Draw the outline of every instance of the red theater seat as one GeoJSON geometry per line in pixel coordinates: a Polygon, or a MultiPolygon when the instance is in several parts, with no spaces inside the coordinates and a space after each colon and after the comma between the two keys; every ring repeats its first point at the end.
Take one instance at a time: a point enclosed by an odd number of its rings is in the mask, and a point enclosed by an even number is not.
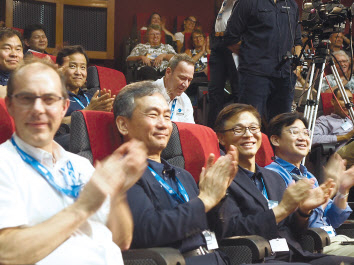
{"type": "Polygon", "coordinates": [[[7,109],[5,105],[5,102],[3,98],[0,98],[0,144],[4,142],[9,139],[15,130],[15,128],[14,123],[12,118],[7,111],[7,109]]]}

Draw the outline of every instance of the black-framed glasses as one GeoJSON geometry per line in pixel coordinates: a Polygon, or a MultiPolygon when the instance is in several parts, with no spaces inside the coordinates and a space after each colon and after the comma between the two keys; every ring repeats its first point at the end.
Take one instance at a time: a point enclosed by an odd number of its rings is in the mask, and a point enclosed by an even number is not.
{"type": "Polygon", "coordinates": [[[36,99],[40,98],[45,105],[49,107],[53,105],[55,103],[61,100],[65,99],[65,97],[61,97],[56,95],[50,94],[44,94],[39,96],[29,93],[19,93],[15,95],[11,95],[10,98],[15,98],[18,103],[25,107],[29,107],[33,105],[35,103],[36,99]]]}
{"type": "Polygon", "coordinates": [[[247,127],[238,125],[238,126],[233,127],[233,128],[221,131],[222,132],[233,131],[234,135],[237,136],[243,136],[246,132],[247,129],[251,134],[255,134],[260,132],[261,128],[259,125],[252,125],[247,127]]]}
{"type": "Polygon", "coordinates": [[[312,130],[310,130],[306,128],[307,129],[302,129],[294,127],[292,128],[290,128],[285,131],[291,132],[290,133],[294,138],[299,136],[301,135],[306,137],[310,137],[311,131],[312,130]]]}

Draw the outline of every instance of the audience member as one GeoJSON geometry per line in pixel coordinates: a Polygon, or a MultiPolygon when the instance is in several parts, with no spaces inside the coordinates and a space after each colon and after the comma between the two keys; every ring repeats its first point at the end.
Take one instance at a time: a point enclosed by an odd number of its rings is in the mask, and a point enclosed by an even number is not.
{"type": "MultiPolygon", "coordinates": [[[[323,115],[317,118],[315,125],[312,142],[312,145],[320,143],[333,143],[337,144],[336,151],[341,147],[354,136],[354,131],[353,124],[349,116],[348,110],[345,106],[344,100],[339,88],[336,88],[332,97],[331,103],[333,107],[333,112],[329,115],[323,115]],[[337,100],[335,99],[334,95],[336,96],[337,100]]],[[[346,88],[345,91],[350,102],[354,101],[353,100],[352,92],[346,88]]]]}
{"type": "Polygon", "coordinates": [[[342,50],[343,46],[344,37],[345,37],[343,33],[335,33],[331,34],[329,39],[330,41],[330,48],[331,52],[339,51],[342,50]]]}
{"type": "Polygon", "coordinates": [[[209,37],[206,38],[204,33],[200,30],[194,30],[191,35],[191,37],[193,45],[193,49],[188,49],[186,50],[186,54],[190,56],[195,63],[195,70],[194,77],[207,77],[208,73],[208,60],[207,56],[210,55],[209,37]]]}
{"type": "Polygon", "coordinates": [[[175,33],[175,37],[177,44],[177,52],[180,53],[183,51],[184,51],[184,37],[185,33],[192,33],[196,26],[197,22],[197,21],[196,17],[192,16],[190,16],[184,19],[183,30],[184,31],[175,33]]]}
{"type": "Polygon", "coordinates": [[[228,20],[235,4],[236,0],[224,0],[221,5],[215,24],[215,33],[211,40],[211,52],[209,60],[210,74],[210,81],[208,87],[209,106],[208,117],[208,126],[212,128],[219,112],[223,109],[225,101],[224,96],[224,92],[226,81],[229,80],[232,92],[233,101],[238,103],[238,73],[232,52],[226,47],[224,40],[224,36],[228,20]]]}
{"type": "Polygon", "coordinates": [[[96,169],[84,158],[65,151],[52,140],[69,106],[64,80],[60,76],[54,65],[41,62],[30,62],[14,71],[9,80],[7,89],[6,106],[16,125],[16,130],[11,139],[0,145],[0,260],[0,264],[83,264],[123,264],[120,248],[124,250],[129,248],[132,237],[133,224],[129,207],[126,200],[126,192],[140,177],[146,166],[146,151],[144,145],[136,141],[128,142],[115,151],[110,157],[98,163],[96,169]]]}
{"type": "Polygon", "coordinates": [[[239,79],[240,88],[239,102],[253,105],[265,117],[267,121],[278,114],[291,111],[294,95],[294,88],[296,81],[296,77],[290,64],[290,60],[282,61],[283,56],[292,52],[299,57],[302,43],[301,36],[301,25],[298,23],[299,19],[299,9],[295,0],[283,1],[237,0],[227,25],[225,37],[225,43],[234,53],[239,54],[239,79]],[[279,10],[287,10],[290,12],[279,12],[279,10]]]}
{"type": "Polygon", "coordinates": [[[82,89],[86,81],[87,73],[87,67],[89,59],[81,46],[66,46],[57,55],[57,62],[59,69],[64,75],[66,78],[66,88],[69,96],[70,104],[62,123],[71,124],[71,115],[73,111],[80,110],[88,110],[111,111],[113,106],[114,96],[111,95],[111,91],[103,89],[95,91],[94,95],[82,89]]]}
{"type": "Polygon", "coordinates": [[[46,36],[45,30],[43,26],[44,25],[36,24],[31,24],[33,25],[28,25],[24,30],[24,42],[26,46],[26,50],[29,49],[42,53],[49,54],[45,51],[48,45],[48,40],[46,36]]]}
{"type": "Polygon", "coordinates": [[[11,72],[13,71],[19,66],[23,59],[23,47],[20,32],[7,28],[1,28],[0,31],[0,98],[4,98],[6,95],[6,88],[9,77],[11,72]]]}
{"type": "Polygon", "coordinates": [[[194,68],[194,61],[186,54],[177,54],[170,60],[168,66],[166,70],[165,76],[155,81],[154,84],[158,86],[167,92],[168,96],[168,104],[170,108],[171,117],[169,118],[173,121],[182,122],[195,123],[193,115],[193,107],[190,99],[185,93],[191,82],[193,78],[194,68]]]}
{"type": "MultiPolygon", "coordinates": [[[[350,76],[351,72],[350,67],[350,61],[349,57],[344,51],[340,50],[341,51],[336,51],[331,54],[335,57],[333,59],[337,70],[340,77],[343,85],[348,88],[349,88],[352,93],[354,93],[354,77],[350,76]]],[[[322,92],[331,92],[338,87],[338,86],[333,74],[331,74],[326,76],[328,81],[328,84],[325,77],[323,80],[322,85],[322,92]],[[330,85],[332,89],[332,91],[329,87],[330,85]]]]}
{"type": "Polygon", "coordinates": [[[187,265],[206,264],[228,264],[223,258],[221,253],[214,248],[206,241],[205,236],[212,234],[208,229],[206,215],[225,195],[226,190],[236,169],[236,151],[231,147],[229,153],[224,157],[219,158],[214,165],[214,154],[210,155],[207,167],[201,173],[199,186],[200,192],[191,174],[183,169],[173,166],[160,157],[162,150],[166,147],[172,131],[172,124],[170,118],[171,113],[164,96],[164,92],[151,82],[146,81],[128,85],[117,95],[114,105],[114,113],[118,129],[124,140],[138,139],[146,144],[148,151],[148,167],[140,181],[129,190],[127,198],[132,211],[134,222],[133,248],[162,247],[170,247],[179,249],[184,256],[187,265]]]}
{"type": "Polygon", "coordinates": [[[278,261],[305,262],[312,264],[339,264],[343,261],[353,263],[354,259],[347,257],[337,257],[311,253],[302,249],[298,241],[307,228],[309,216],[312,210],[326,201],[332,191],[334,184],[332,179],[319,187],[312,189],[315,180],[303,179],[287,188],[280,175],[268,169],[259,167],[255,162],[255,156],[261,144],[261,117],[253,106],[242,104],[233,104],[224,108],[218,116],[214,126],[220,142],[225,148],[227,152],[233,144],[238,149],[239,157],[239,169],[228,190],[228,195],[223,203],[210,217],[210,223],[212,223],[216,233],[219,238],[230,236],[247,235],[257,234],[269,240],[274,254],[267,258],[267,262],[274,260],[278,261]]]}
{"type": "Polygon", "coordinates": [[[148,42],[144,44],[142,43],[138,44],[131,52],[129,56],[127,57],[127,61],[139,61],[138,74],[139,75],[138,79],[143,80],[155,80],[164,75],[164,72],[167,67],[168,62],[176,53],[171,45],[167,44],[161,44],[161,30],[160,26],[156,25],[150,25],[147,29],[146,35],[148,39],[148,42]]]}
{"type": "MultiPolygon", "coordinates": [[[[166,44],[170,44],[171,46],[175,46],[175,42],[176,40],[174,35],[168,30],[167,29],[165,25],[166,22],[164,18],[161,17],[161,15],[155,12],[153,12],[149,18],[147,25],[156,25],[160,26],[162,30],[165,34],[165,42],[166,44]]],[[[141,30],[147,30],[147,27],[142,27],[141,30]]]]}
{"type": "MultiPolygon", "coordinates": [[[[308,124],[306,119],[297,112],[281,114],[275,117],[270,121],[268,130],[271,143],[274,149],[276,160],[266,167],[266,168],[278,173],[284,179],[286,186],[288,186],[303,179],[309,179],[313,181],[315,187],[319,187],[316,178],[300,162],[309,154],[310,140],[310,132],[307,128],[308,124]]],[[[327,179],[335,180],[336,186],[331,195],[331,197],[335,195],[336,190],[338,191],[333,200],[330,199],[318,207],[313,209],[308,215],[308,219],[309,227],[319,227],[325,230],[329,235],[331,239],[331,244],[323,249],[324,254],[343,256],[349,256],[354,257],[354,245],[342,245],[341,242],[346,241],[352,241],[352,239],[344,235],[339,235],[335,236],[334,228],[338,228],[349,216],[352,210],[347,203],[347,198],[349,193],[349,189],[354,185],[354,168],[345,171],[345,161],[337,154],[326,164],[325,174],[327,179]]]]}

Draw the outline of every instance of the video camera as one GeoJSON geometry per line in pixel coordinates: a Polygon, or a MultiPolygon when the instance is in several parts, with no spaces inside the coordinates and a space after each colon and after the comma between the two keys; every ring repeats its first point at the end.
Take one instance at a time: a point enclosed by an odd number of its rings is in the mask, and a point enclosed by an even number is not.
{"type": "Polygon", "coordinates": [[[345,21],[352,18],[354,14],[354,2],[351,7],[346,7],[340,3],[340,0],[335,0],[324,3],[320,0],[314,0],[306,2],[305,0],[303,4],[302,23],[304,30],[317,36],[320,40],[328,38],[332,33],[336,33],[343,32],[345,28],[345,21]]]}

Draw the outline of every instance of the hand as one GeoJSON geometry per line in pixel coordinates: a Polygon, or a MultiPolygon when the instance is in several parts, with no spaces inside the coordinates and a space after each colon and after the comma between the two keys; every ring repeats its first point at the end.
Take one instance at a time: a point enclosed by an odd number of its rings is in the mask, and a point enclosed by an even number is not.
{"type": "MultiPolygon", "coordinates": [[[[325,179],[332,179],[336,185],[338,187],[339,187],[342,180],[342,175],[343,177],[346,167],[346,161],[340,157],[342,156],[336,153],[332,155],[324,168],[325,179]]],[[[334,188],[333,193],[337,192],[334,188]]],[[[331,198],[333,195],[335,194],[331,194],[331,198]]]]}
{"type": "Polygon", "coordinates": [[[225,196],[227,188],[228,188],[237,172],[238,156],[237,150],[234,146],[230,146],[230,150],[225,156],[221,157],[214,163],[215,158],[214,154],[210,154],[207,163],[206,168],[203,168],[200,176],[200,180],[199,185],[200,193],[198,197],[202,200],[205,206],[205,212],[207,212],[220,202],[221,199],[225,196]]]}
{"type": "Polygon", "coordinates": [[[166,29],[165,24],[166,26],[166,18],[165,17],[161,17],[161,24],[160,25],[162,30],[165,30],[166,29]]]}
{"type": "Polygon", "coordinates": [[[208,35],[206,38],[206,50],[207,54],[210,54],[211,53],[210,46],[210,38],[208,35]]]}
{"type": "Polygon", "coordinates": [[[338,187],[340,193],[344,194],[348,193],[350,188],[354,186],[354,166],[353,166],[348,169],[349,170],[344,171],[344,172],[341,178],[340,177],[341,181],[338,185],[339,189],[338,187]]]}
{"type": "Polygon", "coordinates": [[[141,56],[141,60],[143,65],[150,66],[151,66],[151,61],[148,57],[144,56],[141,56]]]}
{"type": "Polygon", "coordinates": [[[147,152],[144,144],[135,140],[132,140],[124,144],[117,149],[114,153],[104,160],[96,163],[96,169],[93,175],[80,194],[77,202],[83,210],[92,214],[97,211],[109,194],[113,200],[117,198],[117,196],[124,196],[126,191],[140,178],[147,165],[146,159],[147,157],[147,152]]]}
{"type": "Polygon", "coordinates": [[[115,97],[113,96],[112,98],[111,93],[111,91],[110,90],[102,89],[101,92],[101,96],[97,96],[100,92],[100,90],[97,90],[91,99],[90,104],[84,109],[87,110],[107,111],[110,111],[112,108],[115,97]]]}
{"type": "Polygon", "coordinates": [[[160,54],[162,55],[157,56],[154,61],[153,65],[156,67],[160,66],[165,57],[165,54],[160,54]]]}
{"type": "Polygon", "coordinates": [[[325,182],[318,187],[311,189],[310,190],[308,194],[310,195],[302,201],[299,206],[300,211],[304,213],[308,213],[312,210],[318,207],[327,202],[331,194],[334,189],[335,185],[334,181],[331,179],[327,179],[325,182]]]}
{"type": "Polygon", "coordinates": [[[287,216],[296,210],[300,203],[302,201],[309,196],[309,193],[312,188],[314,184],[314,180],[306,179],[302,179],[294,183],[290,184],[283,194],[283,197],[281,201],[277,207],[280,207],[282,210],[282,212],[285,212],[285,216],[287,216]]]}
{"type": "Polygon", "coordinates": [[[7,86],[4,86],[0,85],[0,98],[5,98],[7,94],[7,86]]]}
{"type": "Polygon", "coordinates": [[[229,49],[234,53],[238,55],[239,53],[240,48],[241,44],[241,41],[239,42],[236,44],[235,44],[228,46],[228,50],[229,49]]]}

